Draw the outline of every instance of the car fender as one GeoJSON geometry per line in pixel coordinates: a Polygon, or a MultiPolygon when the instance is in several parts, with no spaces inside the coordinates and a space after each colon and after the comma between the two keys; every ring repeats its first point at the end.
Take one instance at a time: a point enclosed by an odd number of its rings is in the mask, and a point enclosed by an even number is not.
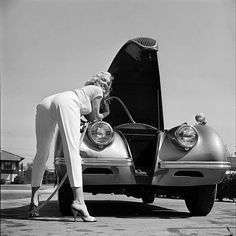
{"type": "Polygon", "coordinates": [[[218,135],[214,129],[209,126],[205,125],[194,125],[198,133],[198,140],[196,144],[192,149],[186,150],[178,145],[175,141],[175,131],[179,126],[174,128],[167,131],[164,139],[160,148],[159,155],[159,159],[162,161],[226,161],[227,157],[226,156],[226,151],[225,146],[219,135],[218,135]]]}
{"type": "MultiPolygon", "coordinates": [[[[114,160],[118,158],[121,159],[126,159],[131,157],[130,151],[126,140],[122,135],[117,132],[114,132],[114,138],[112,142],[112,143],[105,147],[101,148],[98,147],[93,144],[92,143],[89,139],[87,133],[84,137],[81,144],[80,149],[80,154],[82,158],[94,158],[105,159],[109,158],[110,159],[114,159],[114,160]]],[[[55,159],[64,159],[63,149],[61,136],[59,130],[56,135],[55,149],[54,153],[55,159]]]]}
{"type": "Polygon", "coordinates": [[[112,142],[112,143],[105,147],[99,148],[99,147],[95,145],[89,140],[88,135],[85,135],[85,136],[82,143],[80,147],[80,153],[82,158],[91,158],[108,159],[106,158],[113,159],[122,159],[120,158],[126,159],[130,157],[130,155],[128,147],[124,139],[121,135],[116,132],[114,132],[114,138],[112,142]]]}

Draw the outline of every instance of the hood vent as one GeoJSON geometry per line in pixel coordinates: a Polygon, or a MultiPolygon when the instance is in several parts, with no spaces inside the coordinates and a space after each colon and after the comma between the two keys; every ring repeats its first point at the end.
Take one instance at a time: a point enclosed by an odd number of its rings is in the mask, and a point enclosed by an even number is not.
{"type": "Polygon", "coordinates": [[[149,48],[153,49],[158,50],[158,46],[156,40],[150,38],[142,37],[138,37],[140,38],[136,38],[129,41],[131,41],[135,42],[137,44],[142,47],[149,48]]]}

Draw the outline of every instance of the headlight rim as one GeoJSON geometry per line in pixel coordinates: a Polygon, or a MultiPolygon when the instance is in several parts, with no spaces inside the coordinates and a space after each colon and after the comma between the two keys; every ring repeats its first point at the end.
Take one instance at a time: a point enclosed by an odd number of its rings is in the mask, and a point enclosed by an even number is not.
{"type": "Polygon", "coordinates": [[[175,139],[178,145],[182,148],[187,151],[191,149],[197,144],[199,136],[197,129],[192,125],[186,124],[182,124],[182,125],[178,127],[174,133],[175,137],[175,139]],[[180,133],[180,131],[184,128],[186,127],[189,127],[190,128],[195,132],[196,140],[194,144],[190,146],[184,145],[182,141],[181,143],[178,137],[180,133]]]}
{"type": "Polygon", "coordinates": [[[109,123],[108,123],[104,121],[95,121],[91,123],[90,122],[88,129],[88,137],[91,142],[95,145],[100,148],[103,148],[109,145],[113,142],[114,138],[114,130],[109,123]],[[93,138],[92,132],[92,128],[96,125],[98,125],[99,124],[103,124],[107,126],[107,128],[108,126],[111,132],[111,136],[107,141],[102,143],[97,141],[93,138]]]}

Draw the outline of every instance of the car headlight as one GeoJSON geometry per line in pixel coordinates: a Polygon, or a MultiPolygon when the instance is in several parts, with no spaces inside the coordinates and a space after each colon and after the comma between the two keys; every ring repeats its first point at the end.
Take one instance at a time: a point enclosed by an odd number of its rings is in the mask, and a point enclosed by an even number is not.
{"type": "Polygon", "coordinates": [[[88,135],[91,141],[99,147],[102,148],[105,146],[109,145],[112,141],[114,136],[114,132],[111,126],[107,123],[102,121],[98,121],[91,124],[88,128],[88,135]]]}
{"type": "Polygon", "coordinates": [[[190,148],[194,147],[197,142],[198,138],[198,134],[196,129],[192,126],[185,124],[181,126],[176,130],[175,135],[176,139],[178,143],[181,147],[185,148],[185,150],[189,150],[190,148]]]}

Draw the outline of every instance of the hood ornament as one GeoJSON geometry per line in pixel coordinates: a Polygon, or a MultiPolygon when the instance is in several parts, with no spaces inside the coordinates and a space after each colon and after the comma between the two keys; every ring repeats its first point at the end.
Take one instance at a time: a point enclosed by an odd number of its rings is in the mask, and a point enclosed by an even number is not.
{"type": "Polygon", "coordinates": [[[195,117],[196,123],[196,125],[204,125],[208,122],[205,121],[205,117],[204,113],[198,113],[198,115],[197,113],[195,117]]]}

